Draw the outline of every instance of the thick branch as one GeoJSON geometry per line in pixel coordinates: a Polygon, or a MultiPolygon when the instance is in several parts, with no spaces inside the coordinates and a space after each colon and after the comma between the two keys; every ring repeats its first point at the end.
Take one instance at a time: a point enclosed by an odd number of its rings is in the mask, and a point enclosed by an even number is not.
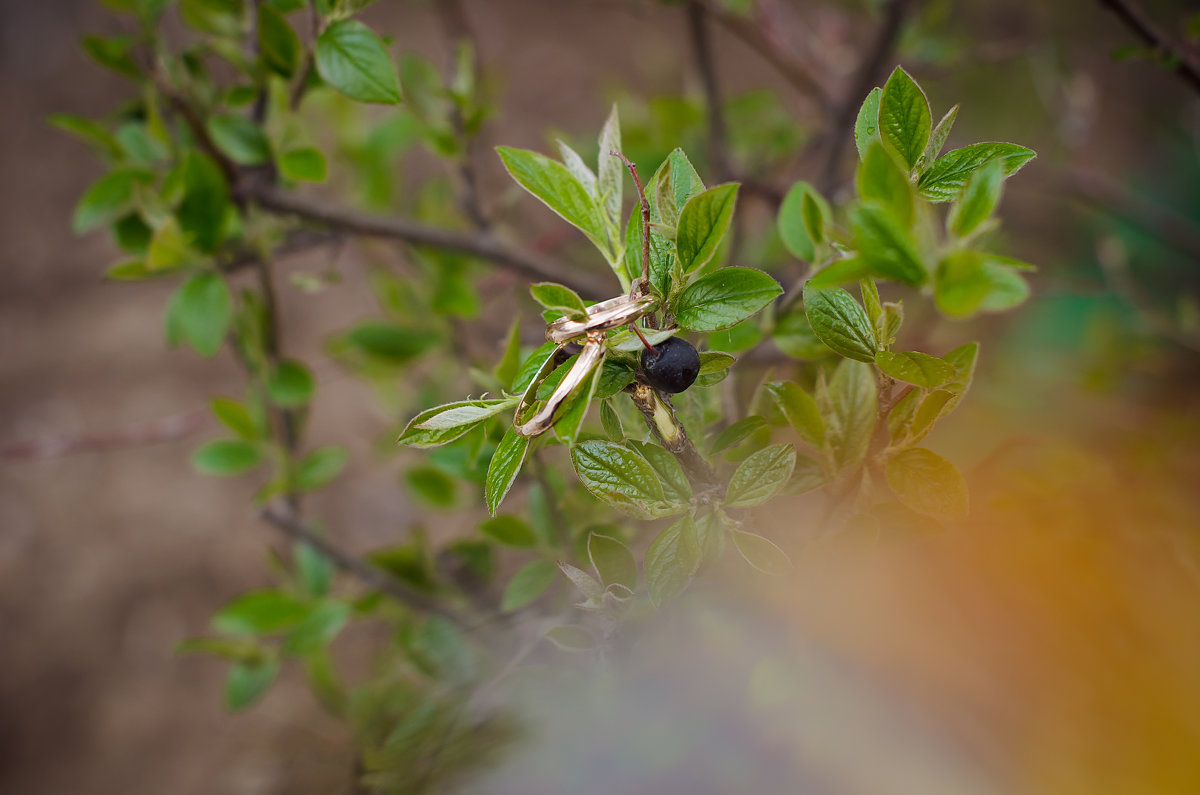
{"type": "Polygon", "coordinates": [[[835,187],[841,156],[849,139],[860,103],[876,84],[887,59],[890,55],[913,0],[889,0],[885,12],[885,16],[874,40],[866,52],[845,96],[839,106],[830,129],[829,150],[825,161],[821,184],[823,192],[828,193],[835,187]]]}
{"type": "Polygon", "coordinates": [[[605,293],[605,288],[568,272],[553,261],[504,243],[488,233],[464,233],[425,225],[405,219],[372,215],[325,204],[271,187],[263,186],[250,189],[246,196],[267,210],[279,214],[293,216],[314,222],[343,233],[396,240],[460,252],[480,257],[532,279],[561,282],[582,294],[599,295],[605,293]]]}
{"type": "Polygon", "coordinates": [[[342,570],[355,576],[366,585],[391,597],[397,601],[424,612],[440,615],[462,626],[467,626],[470,622],[453,610],[436,600],[410,587],[369,563],[341,549],[303,523],[278,511],[268,508],[261,513],[261,518],[295,541],[308,543],[342,570]]]}
{"type": "Polygon", "coordinates": [[[1138,6],[1130,0],[1098,0],[1099,4],[1109,9],[1145,44],[1169,57],[1174,64],[1173,71],[1195,91],[1200,93],[1200,68],[1197,64],[1194,52],[1185,46],[1176,42],[1160,30],[1138,6]]]}
{"type": "Polygon", "coordinates": [[[728,10],[713,2],[702,2],[705,12],[770,64],[797,90],[813,99],[822,109],[831,110],[834,106],[834,100],[820,80],[813,76],[807,66],[799,62],[792,54],[785,51],[758,25],[748,18],[728,10]]]}
{"type": "Polygon", "coordinates": [[[703,491],[717,486],[719,482],[716,473],[711,466],[698,452],[676,415],[669,401],[647,384],[635,383],[626,389],[635,405],[643,415],[651,431],[663,446],[676,457],[689,479],[703,491]]]}

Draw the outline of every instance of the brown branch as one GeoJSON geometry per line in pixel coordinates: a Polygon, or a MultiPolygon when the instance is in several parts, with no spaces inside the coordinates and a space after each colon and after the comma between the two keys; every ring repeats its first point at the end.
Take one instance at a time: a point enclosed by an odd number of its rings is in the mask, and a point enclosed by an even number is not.
{"type": "Polygon", "coordinates": [[[768,32],[748,18],[730,11],[713,2],[702,1],[703,9],[711,18],[744,43],[779,72],[795,89],[811,98],[824,110],[832,110],[835,106],[834,99],[819,79],[813,76],[809,67],[801,63],[790,53],[785,51],[768,32]]]}
{"type": "Polygon", "coordinates": [[[643,185],[637,172],[636,165],[622,153],[614,149],[609,151],[609,155],[618,158],[624,163],[634,182],[640,204],[642,221],[642,270],[641,281],[643,285],[649,285],[649,276],[650,226],[651,210],[645,194],[643,185]]]}
{"type": "Polygon", "coordinates": [[[841,156],[850,137],[858,109],[864,98],[877,83],[887,59],[891,53],[904,21],[915,0],[888,0],[884,18],[833,118],[833,122],[828,132],[829,149],[826,156],[821,182],[822,192],[828,194],[836,185],[841,156]]]}
{"type": "Polygon", "coordinates": [[[460,252],[492,261],[498,265],[535,280],[557,281],[583,294],[598,295],[605,293],[607,288],[569,272],[553,261],[503,242],[489,233],[465,233],[421,224],[410,220],[369,214],[329,205],[268,186],[256,186],[246,191],[245,196],[270,212],[298,217],[321,225],[339,233],[396,240],[419,246],[427,246],[460,252]]]}
{"type": "Polygon", "coordinates": [[[1174,64],[1173,71],[1196,92],[1200,93],[1200,70],[1193,51],[1184,45],[1175,41],[1155,25],[1142,9],[1130,0],[1098,0],[1100,5],[1109,9],[1146,45],[1166,55],[1174,64]]]}
{"type": "Polygon", "coordinates": [[[683,426],[679,421],[669,400],[647,384],[635,383],[625,389],[644,418],[651,431],[665,449],[673,454],[690,479],[703,492],[719,487],[719,480],[713,468],[698,452],[683,426]]]}
{"type": "MultiPolygon", "coordinates": [[[[490,221],[484,208],[478,185],[477,160],[477,137],[467,135],[462,112],[458,102],[451,103],[450,120],[454,134],[463,145],[462,155],[458,160],[458,174],[462,187],[460,202],[463,211],[478,231],[487,231],[490,227],[490,221]]],[[[450,43],[449,71],[457,68],[457,46],[470,46],[472,55],[473,86],[478,87],[482,76],[479,60],[479,48],[467,20],[465,11],[460,0],[439,0],[434,7],[445,34],[450,43]]]]}
{"type": "Polygon", "coordinates": [[[686,7],[689,35],[693,55],[705,98],[708,127],[708,144],[709,156],[719,182],[729,181],[734,171],[728,147],[728,136],[717,77],[714,57],[702,0],[688,0],[686,7]]]}
{"type": "Polygon", "coordinates": [[[110,451],[173,442],[190,436],[198,432],[209,423],[208,410],[199,409],[109,432],[72,435],[49,435],[33,439],[11,442],[0,447],[0,459],[11,460],[30,460],[54,458],[74,454],[110,451]]]}
{"type": "Polygon", "coordinates": [[[424,612],[436,614],[452,621],[461,626],[471,625],[467,618],[431,597],[416,590],[370,563],[345,551],[317,533],[306,524],[271,508],[262,510],[261,519],[281,531],[292,540],[309,544],[342,570],[353,575],[369,587],[385,594],[399,602],[424,612]]]}

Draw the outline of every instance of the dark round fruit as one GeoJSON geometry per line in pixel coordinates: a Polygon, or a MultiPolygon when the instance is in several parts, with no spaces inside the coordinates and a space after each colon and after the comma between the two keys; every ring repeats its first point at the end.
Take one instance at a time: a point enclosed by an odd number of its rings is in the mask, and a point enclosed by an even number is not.
{"type": "Polygon", "coordinates": [[[681,392],[689,388],[695,381],[699,373],[700,359],[696,348],[684,339],[677,337],[672,337],[655,346],[658,354],[644,349],[641,354],[641,369],[646,382],[657,389],[672,394],[681,392]]]}

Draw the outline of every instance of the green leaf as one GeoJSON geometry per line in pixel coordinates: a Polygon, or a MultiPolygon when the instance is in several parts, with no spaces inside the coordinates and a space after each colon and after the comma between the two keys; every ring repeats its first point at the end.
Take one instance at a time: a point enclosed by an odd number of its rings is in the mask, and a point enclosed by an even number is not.
{"type": "Polygon", "coordinates": [[[317,70],[322,79],[332,87],[349,98],[366,103],[397,104],[402,100],[395,67],[383,43],[367,26],[355,20],[344,19],[334,22],[321,33],[317,40],[314,53],[317,70]]]}
{"type": "Polygon", "coordinates": [[[497,147],[497,151],[507,171],[519,184],[562,218],[581,230],[604,255],[612,263],[614,256],[596,200],[579,181],[565,166],[536,152],[508,147],[497,147]]]}
{"type": "Polygon", "coordinates": [[[700,366],[699,375],[706,375],[720,372],[725,370],[737,361],[735,356],[719,351],[703,351],[699,353],[700,359],[700,366]]]}
{"type": "Polygon", "coordinates": [[[164,222],[154,232],[148,246],[146,262],[147,268],[151,271],[158,271],[167,270],[183,264],[189,259],[188,247],[179,223],[174,216],[168,216],[164,222]]]}
{"type": "Polygon", "coordinates": [[[307,615],[308,607],[294,597],[276,589],[261,589],[245,593],[223,607],[213,617],[211,623],[214,629],[220,632],[236,635],[264,635],[287,629],[299,623],[307,615]]]}
{"type": "Polygon", "coordinates": [[[195,275],[181,286],[172,296],[167,307],[166,328],[168,342],[173,346],[185,340],[200,354],[210,357],[215,355],[223,343],[232,321],[233,309],[230,291],[221,275],[213,272],[203,272],[195,275]]]}
{"type": "Polygon", "coordinates": [[[270,144],[263,130],[251,120],[243,116],[223,114],[210,116],[206,121],[206,129],[215,146],[232,161],[241,165],[258,165],[269,162],[271,158],[270,144]]]}
{"type": "Polygon", "coordinates": [[[204,444],[194,452],[191,459],[193,467],[202,473],[210,475],[234,475],[241,474],[257,467],[262,462],[262,454],[257,446],[243,440],[218,440],[204,444]]]}
{"type": "Polygon", "coordinates": [[[665,499],[664,491],[653,468],[641,455],[615,443],[598,440],[580,442],[571,451],[572,462],[583,485],[596,497],[612,506],[639,517],[647,518],[660,512],[665,499]]]}
{"type": "Polygon", "coordinates": [[[340,446],[330,445],[316,448],[305,456],[297,465],[293,477],[293,486],[298,491],[312,491],[322,488],[338,476],[343,470],[348,462],[348,452],[340,446]]]}
{"type": "Polygon", "coordinates": [[[661,532],[650,545],[645,555],[644,564],[645,576],[651,601],[659,607],[677,596],[686,588],[698,568],[700,561],[700,552],[695,524],[690,516],[684,516],[661,532]]]}
{"type": "Polygon", "coordinates": [[[924,93],[902,67],[897,66],[883,88],[879,106],[879,133],[883,142],[899,155],[909,169],[915,167],[929,140],[932,124],[930,108],[924,93]]]}
{"type": "Polygon", "coordinates": [[[599,136],[597,195],[602,206],[615,229],[619,229],[623,199],[624,173],[624,164],[617,158],[611,155],[611,151],[622,151],[620,124],[617,106],[615,102],[599,136]]]}
{"type": "Polygon", "coordinates": [[[879,111],[883,89],[876,87],[871,90],[861,106],[855,123],[854,136],[860,159],[864,157],[872,141],[879,140],[879,111]]]}
{"type": "Polygon", "coordinates": [[[1029,297],[1029,286],[1018,272],[978,252],[967,250],[953,253],[943,259],[938,268],[935,289],[935,304],[944,314],[954,317],[967,317],[978,311],[1003,311],[1016,307],[1029,297]]]}
{"type": "Polygon", "coordinates": [[[480,531],[499,543],[508,546],[520,548],[531,548],[537,544],[537,535],[531,526],[521,518],[511,515],[503,514],[484,520],[479,526],[480,531]]]}
{"type": "Polygon", "coordinates": [[[553,342],[546,342],[533,351],[524,361],[513,380],[512,392],[516,394],[523,393],[550,359],[551,360],[560,346],[553,342]]]}
{"type": "Polygon", "coordinates": [[[429,448],[443,445],[460,438],[490,417],[516,405],[515,399],[496,399],[494,400],[462,401],[443,405],[423,411],[411,420],[399,437],[397,443],[419,448],[429,448]]]}
{"type": "Polygon", "coordinates": [[[520,332],[521,326],[520,317],[516,316],[510,327],[503,355],[493,370],[493,374],[500,383],[505,386],[511,385],[517,373],[520,363],[521,336],[520,332]]]}
{"type": "Polygon", "coordinates": [[[824,447],[826,427],[815,399],[799,385],[792,382],[773,382],[766,385],[766,389],[776,402],[784,416],[800,437],[815,449],[820,450],[824,447]]]}
{"type": "Polygon", "coordinates": [[[593,567],[603,584],[607,587],[615,584],[623,586],[631,591],[636,590],[638,581],[638,571],[636,562],[632,553],[625,544],[613,537],[592,532],[588,538],[588,554],[593,567]]]}
{"type": "Polygon", "coordinates": [[[990,217],[999,203],[1002,191],[1004,177],[1000,161],[993,160],[974,172],[967,181],[962,194],[952,205],[946,221],[947,229],[951,234],[960,237],[965,237],[975,230],[990,217]]]}
{"type": "Polygon", "coordinates": [[[351,606],[343,602],[331,601],[323,601],[314,606],[300,623],[285,639],[282,645],[282,650],[285,654],[302,655],[311,653],[326,646],[339,634],[346,624],[352,612],[351,606]]]}
{"type": "Polygon", "coordinates": [[[911,448],[900,452],[887,461],[885,471],[887,482],[902,503],[910,509],[939,518],[950,519],[962,519],[968,515],[968,495],[965,481],[953,464],[929,450],[922,448],[911,448]]]}
{"type": "Polygon", "coordinates": [[[725,184],[707,190],[689,199],[681,211],[678,219],[676,244],[678,259],[685,274],[701,267],[710,260],[727,233],[735,208],[738,190],[738,184],[725,184]]]}
{"type": "Polygon", "coordinates": [[[763,272],[747,268],[729,267],[705,275],[688,286],[676,299],[674,311],[677,323],[683,328],[695,331],[712,331],[731,327],[755,314],[782,293],[782,288],[773,278],[763,272]]]}
{"type": "Polygon", "coordinates": [[[237,712],[250,706],[265,694],[279,673],[280,665],[279,661],[261,661],[252,663],[246,662],[235,662],[231,664],[225,686],[225,704],[230,711],[237,712]]]}
{"type": "Polygon", "coordinates": [[[892,378],[924,388],[933,388],[941,385],[952,379],[956,373],[955,367],[932,355],[914,351],[897,352],[879,351],[876,356],[875,364],[884,373],[892,378]]]}
{"type": "Polygon", "coordinates": [[[953,201],[961,192],[973,172],[995,160],[999,160],[1003,174],[1006,178],[1014,174],[1037,155],[1033,150],[1010,143],[996,142],[976,143],[959,149],[952,150],[934,162],[930,168],[921,177],[918,183],[918,189],[921,195],[935,202],[953,201]]]}
{"type": "Polygon", "coordinates": [[[865,201],[872,201],[885,210],[898,227],[907,228],[912,218],[913,188],[901,166],[890,151],[880,143],[874,143],[868,149],[857,169],[855,178],[858,195],[865,201]]]}
{"type": "Polygon", "coordinates": [[[313,148],[301,148],[285,152],[279,159],[278,165],[280,172],[285,178],[296,181],[323,182],[327,177],[327,167],[325,157],[320,150],[313,148]]]}
{"type": "Polygon", "coordinates": [[[407,328],[380,321],[367,321],[358,325],[347,334],[346,340],[356,348],[394,364],[403,364],[422,354],[439,342],[436,336],[428,331],[414,328],[407,328]]]}
{"type": "Polygon", "coordinates": [[[281,361],[267,378],[267,393],[273,403],[278,406],[288,408],[303,406],[311,400],[316,388],[315,381],[310,371],[303,363],[292,360],[281,361]]]}
{"type": "Polygon", "coordinates": [[[305,593],[310,596],[317,597],[322,597],[328,592],[334,573],[332,562],[312,545],[306,542],[301,542],[293,545],[293,554],[297,578],[305,593]]]}
{"type": "Polygon", "coordinates": [[[856,464],[865,457],[873,434],[877,417],[878,403],[877,385],[873,368],[863,363],[850,360],[841,361],[829,383],[828,392],[833,412],[827,423],[827,439],[834,452],[837,463],[843,468],[856,464]]]}
{"type": "Polygon", "coordinates": [[[76,137],[86,143],[95,151],[107,157],[115,157],[119,155],[119,148],[115,139],[105,126],[91,119],[74,114],[64,113],[54,113],[46,117],[46,122],[52,126],[76,137]]]}
{"type": "Polygon", "coordinates": [[[726,493],[725,504],[730,507],[746,507],[759,504],[770,498],[785,484],[792,474],[796,458],[795,448],[789,444],[780,444],[767,447],[746,458],[738,467],[733,474],[726,493]]]}
{"type": "Polygon", "coordinates": [[[943,148],[956,119],[959,107],[957,104],[949,110],[932,131],[929,142],[922,157],[922,171],[927,170],[938,156],[943,148]]]}
{"type": "Polygon", "coordinates": [[[732,530],[731,534],[734,544],[738,551],[751,566],[769,575],[781,576],[789,573],[793,570],[793,566],[786,553],[771,541],[764,537],[756,534],[737,530],[732,530]]]}
{"type": "Polygon", "coordinates": [[[559,311],[564,315],[574,320],[587,320],[587,312],[583,300],[571,289],[562,285],[548,282],[542,282],[530,285],[530,292],[535,301],[547,309],[559,311]]]}
{"type": "Polygon", "coordinates": [[[282,13],[269,3],[259,3],[258,8],[257,32],[260,51],[265,61],[285,77],[291,77],[300,61],[302,48],[299,38],[282,13]]]}
{"type": "Polygon", "coordinates": [[[697,172],[681,148],[677,148],[668,155],[645,187],[652,211],[652,220],[672,228],[676,226],[680,209],[694,196],[702,192],[705,187],[697,172]]]}
{"type": "Polygon", "coordinates": [[[556,144],[559,150],[561,161],[570,173],[574,176],[590,195],[597,197],[596,182],[596,175],[586,164],[578,153],[563,141],[557,139],[556,144]]]}
{"type": "Polygon", "coordinates": [[[805,312],[801,309],[788,313],[777,319],[773,333],[774,342],[781,352],[790,357],[803,360],[813,360],[825,357],[832,353],[831,349],[815,335],[805,312]]]}
{"type": "Polygon", "coordinates": [[[873,330],[865,311],[847,290],[840,288],[813,288],[806,284],[803,293],[805,311],[814,334],[827,346],[842,356],[864,362],[873,362],[877,351],[873,330]]]}
{"type": "Polygon", "coordinates": [[[604,431],[611,441],[618,442],[624,440],[624,430],[619,417],[612,405],[612,400],[604,400],[601,404],[601,420],[604,431]]]}
{"type": "Polygon", "coordinates": [[[846,283],[858,281],[876,275],[875,270],[863,257],[853,256],[848,258],[837,260],[822,268],[809,280],[809,285],[815,289],[820,289],[839,286],[846,283]]]}
{"type": "Polygon", "coordinates": [[[247,440],[254,440],[259,438],[264,434],[252,417],[247,408],[241,403],[232,399],[217,396],[210,399],[210,407],[215,417],[228,428],[240,437],[247,440]]]}
{"type": "Polygon", "coordinates": [[[850,223],[859,256],[877,276],[895,280],[911,286],[919,286],[925,282],[927,274],[918,252],[908,232],[894,220],[893,216],[879,206],[872,204],[863,204],[853,208],[850,213],[850,223]]]}
{"type": "Polygon", "coordinates": [[[558,567],[584,596],[586,601],[577,607],[586,605],[592,607],[600,606],[605,590],[604,585],[590,574],[569,563],[558,561],[558,567]]]}
{"type": "Polygon", "coordinates": [[[183,168],[185,192],[177,213],[182,230],[193,246],[203,252],[211,254],[216,251],[223,239],[225,214],[230,202],[229,189],[223,173],[212,159],[196,151],[189,151],[185,156],[183,168]]]}
{"type": "Polygon", "coordinates": [[[823,229],[830,224],[832,215],[827,202],[813,186],[806,182],[801,181],[794,184],[783,199],[777,217],[777,228],[784,245],[792,255],[806,262],[812,262],[816,259],[817,247],[824,233],[823,229]],[[820,215],[820,235],[814,225],[817,219],[813,217],[813,206],[820,215]]]}
{"type": "Polygon", "coordinates": [[[442,469],[435,466],[419,466],[408,469],[404,475],[404,482],[413,494],[428,507],[440,509],[453,508],[456,502],[457,492],[455,479],[442,469]]]}
{"type": "Polygon", "coordinates": [[[743,441],[760,428],[766,426],[766,420],[758,415],[751,415],[733,423],[721,431],[712,442],[709,449],[709,454],[712,455],[735,446],[743,441]]]}
{"type": "Polygon", "coordinates": [[[512,426],[507,429],[490,462],[485,481],[485,498],[490,514],[495,515],[496,510],[510,489],[521,469],[530,444],[530,439],[517,434],[512,426]]]}
{"type": "Polygon", "coordinates": [[[948,414],[953,408],[953,403],[956,399],[952,392],[944,389],[940,389],[924,395],[921,390],[911,390],[894,406],[888,417],[889,438],[894,446],[907,446],[917,443],[927,435],[936,422],[948,414]]]}
{"type": "Polygon", "coordinates": [[[691,484],[675,456],[664,448],[654,443],[629,440],[628,445],[643,456],[654,470],[662,486],[667,501],[683,507],[688,504],[692,496],[691,484]]]}
{"type": "Polygon", "coordinates": [[[76,206],[72,220],[72,229],[77,234],[82,234],[96,228],[110,224],[131,210],[134,204],[135,187],[146,180],[146,175],[138,171],[122,169],[108,173],[90,186],[76,206]]]}
{"type": "Polygon", "coordinates": [[[515,574],[504,590],[501,601],[501,611],[511,612],[527,605],[543,593],[554,582],[556,569],[553,563],[538,559],[526,565],[515,574]]]}
{"type": "Polygon", "coordinates": [[[568,405],[553,425],[555,435],[569,446],[573,446],[580,432],[587,413],[597,393],[600,379],[604,371],[603,365],[594,368],[588,376],[571,394],[568,405]]]}

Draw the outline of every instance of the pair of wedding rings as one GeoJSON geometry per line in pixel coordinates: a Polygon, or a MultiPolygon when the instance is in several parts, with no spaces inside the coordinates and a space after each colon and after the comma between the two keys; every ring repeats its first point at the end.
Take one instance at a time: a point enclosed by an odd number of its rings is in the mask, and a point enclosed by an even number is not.
{"type": "Polygon", "coordinates": [[[606,332],[634,322],[655,308],[656,299],[652,296],[637,292],[595,304],[587,308],[587,319],[576,320],[565,317],[551,322],[547,327],[546,337],[559,346],[546,360],[524,392],[514,417],[514,429],[518,435],[529,437],[538,436],[551,428],[569,397],[580,387],[603,362],[606,354],[606,332]],[[574,364],[540,409],[527,418],[523,417],[535,401],[539,385],[555,369],[557,354],[565,345],[581,338],[586,339],[574,364]]]}

